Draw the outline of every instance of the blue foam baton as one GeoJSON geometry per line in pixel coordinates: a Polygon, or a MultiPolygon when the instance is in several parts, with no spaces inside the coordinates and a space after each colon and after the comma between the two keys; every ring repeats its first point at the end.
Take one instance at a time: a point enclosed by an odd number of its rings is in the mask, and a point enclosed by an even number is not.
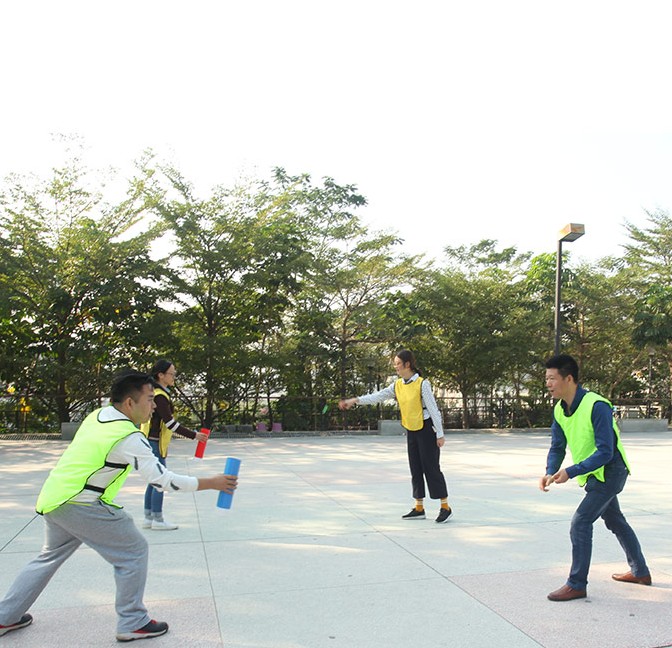
{"type": "MultiPolygon", "coordinates": [[[[225,465],[224,474],[238,476],[241,460],[233,457],[228,457],[225,465]]],[[[231,509],[233,495],[220,490],[218,497],[217,507],[223,509],[231,509]]]]}

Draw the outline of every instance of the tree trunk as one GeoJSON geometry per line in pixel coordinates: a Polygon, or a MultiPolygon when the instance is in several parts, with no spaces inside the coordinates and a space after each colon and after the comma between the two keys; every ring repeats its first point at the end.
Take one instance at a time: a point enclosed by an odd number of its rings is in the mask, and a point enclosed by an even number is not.
{"type": "MultiPolygon", "coordinates": [[[[349,397],[346,391],[346,372],[347,350],[347,344],[345,340],[341,338],[339,354],[339,383],[340,395],[342,399],[349,397]]],[[[340,416],[342,429],[346,427],[346,411],[342,410],[340,416]]]]}
{"type": "Polygon", "coordinates": [[[670,378],[670,392],[668,395],[669,400],[668,401],[667,413],[668,425],[672,420],[672,356],[670,356],[668,363],[670,378]]]}
{"type": "Polygon", "coordinates": [[[70,422],[70,415],[67,395],[66,370],[65,372],[67,354],[61,343],[56,354],[58,359],[57,374],[57,392],[55,397],[59,422],[64,423],[70,422]]]}
{"type": "Polygon", "coordinates": [[[468,406],[468,401],[466,393],[462,390],[462,421],[463,429],[468,429],[470,425],[470,418],[468,406]]]}

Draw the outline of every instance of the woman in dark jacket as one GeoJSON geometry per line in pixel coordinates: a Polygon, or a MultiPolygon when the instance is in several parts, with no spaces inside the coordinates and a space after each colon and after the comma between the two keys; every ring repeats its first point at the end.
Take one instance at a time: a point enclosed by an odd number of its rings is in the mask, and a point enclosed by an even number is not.
{"type": "MultiPolygon", "coordinates": [[[[170,360],[160,359],[155,363],[150,372],[155,381],[154,390],[154,400],[156,407],[149,422],[142,425],[142,431],[146,435],[154,453],[162,465],[166,466],[166,458],[172,434],[176,433],[188,438],[203,441],[207,439],[206,435],[184,427],[173,417],[174,407],[172,402],[170,389],[174,386],[177,373],[174,365],[170,360]]],[[[145,519],[141,527],[154,530],[175,530],[179,526],[165,520],[163,516],[163,491],[157,489],[150,484],[146,488],[144,508],[145,519]]]]}

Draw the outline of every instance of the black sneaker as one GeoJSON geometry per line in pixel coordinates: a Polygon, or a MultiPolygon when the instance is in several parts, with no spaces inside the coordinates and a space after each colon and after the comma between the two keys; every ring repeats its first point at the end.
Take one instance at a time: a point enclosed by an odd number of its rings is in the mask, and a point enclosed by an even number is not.
{"type": "Polygon", "coordinates": [[[25,613],[17,623],[8,625],[0,625],[0,636],[1,636],[11,631],[19,629],[27,626],[31,624],[34,618],[29,614],[25,613]]]}
{"type": "Polygon", "coordinates": [[[452,514],[452,509],[450,508],[444,509],[446,508],[441,508],[438,515],[436,519],[436,523],[444,523],[448,521],[452,514]]]}
{"type": "Polygon", "coordinates": [[[137,630],[132,632],[122,633],[118,633],[116,636],[117,640],[121,642],[127,642],[142,639],[147,639],[160,636],[168,632],[168,624],[165,622],[158,622],[152,619],[148,624],[137,630]]]}
{"type": "Polygon", "coordinates": [[[420,511],[414,508],[408,513],[402,516],[402,519],[408,520],[419,519],[425,519],[426,517],[424,509],[420,511]]]}

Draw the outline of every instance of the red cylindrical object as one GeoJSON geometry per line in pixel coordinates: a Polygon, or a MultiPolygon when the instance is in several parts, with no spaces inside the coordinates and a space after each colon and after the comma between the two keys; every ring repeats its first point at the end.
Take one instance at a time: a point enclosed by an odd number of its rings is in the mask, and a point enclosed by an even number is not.
{"type": "MultiPolygon", "coordinates": [[[[195,458],[199,459],[203,458],[207,442],[207,438],[206,441],[198,441],[195,452],[195,458]]],[[[210,429],[205,428],[201,428],[201,433],[208,435],[210,434],[210,429]]]]}

